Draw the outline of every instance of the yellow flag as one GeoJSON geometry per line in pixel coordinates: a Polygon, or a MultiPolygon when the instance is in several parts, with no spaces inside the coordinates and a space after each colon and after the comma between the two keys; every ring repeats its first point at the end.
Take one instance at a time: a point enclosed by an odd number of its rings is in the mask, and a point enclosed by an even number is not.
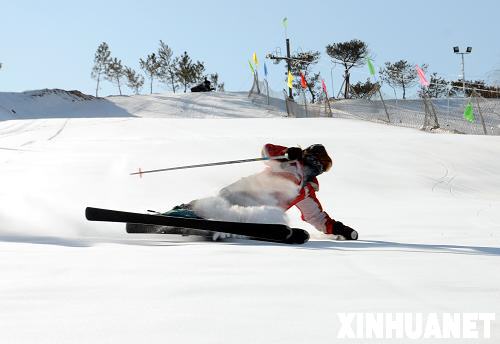
{"type": "Polygon", "coordinates": [[[256,66],[258,65],[258,61],[256,53],[254,51],[253,56],[253,60],[256,66]]]}
{"type": "Polygon", "coordinates": [[[289,70],[288,75],[288,87],[291,88],[292,88],[293,84],[293,76],[289,70]]]}

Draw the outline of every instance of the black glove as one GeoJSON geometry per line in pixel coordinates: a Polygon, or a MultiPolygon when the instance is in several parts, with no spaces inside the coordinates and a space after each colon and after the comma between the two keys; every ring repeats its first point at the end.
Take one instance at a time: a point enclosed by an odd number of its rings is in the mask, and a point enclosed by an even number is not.
{"type": "Polygon", "coordinates": [[[341,222],[336,220],[333,224],[333,234],[337,235],[341,235],[347,240],[357,240],[358,238],[358,232],[350,227],[345,225],[341,222]]]}
{"type": "Polygon", "coordinates": [[[291,147],[287,149],[286,153],[288,160],[301,160],[303,156],[303,151],[301,148],[297,147],[291,147]]]}

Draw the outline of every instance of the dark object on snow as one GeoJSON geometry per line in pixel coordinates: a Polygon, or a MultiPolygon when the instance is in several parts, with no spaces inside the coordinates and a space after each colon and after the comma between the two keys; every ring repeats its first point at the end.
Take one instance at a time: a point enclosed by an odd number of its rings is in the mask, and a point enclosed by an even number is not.
{"type": "Polygon", "coordinates": [[[211,88],[211,83],[206,77],[205,80],[201,83],[191,88],[191,92],[208,92],[213,91],[216,89],[212,87],[211,88]]]}
{"type": "Polygon", "coordinates": [[[335,221],[333,225],[333,234],[337,235],[341,235],[347,240],[357,240],[358,238],[358,232],[346,225],[339,221],[335,221]]]}
{"type": "Polygon", "coordinates": [[[309,235],[307,231],[297,228],[291,228],[285,225],[279,224],[269,224],[247,223],[209,220],[192,218],[188,218],[169,216],[134,213],[87,207],[86,210],[86,218],[91,221],[102,221],[111,222],[134,223],[178,227],[210,231],[220,232],[251,237],[250,239],[254,240],[276,242],[286,244],[303,244],[309,240],[309,235]]]}

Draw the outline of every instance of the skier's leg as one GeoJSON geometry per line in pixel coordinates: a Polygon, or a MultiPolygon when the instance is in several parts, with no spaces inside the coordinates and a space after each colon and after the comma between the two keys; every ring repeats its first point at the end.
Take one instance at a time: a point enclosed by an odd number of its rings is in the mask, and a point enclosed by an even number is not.
{"type": "Polygon", "coordinates": [[[192,202],[188,203],[186,203],[178,205],[166,212],[161,214],[161,215],[168,216],[180,217],[189,218],[194,218],[203,219],[203,218],[196,214],[193,208],[192,202]]]}
{"type": "MultiPolygon", "coordinates": [[[[187,236],[188,235],[196,235],[207,236],[209,232],[207,231],[197,230],[178,227],[169,226],[165,226],[145,224],[127,223],[126,226],[126,231],[129,233],[147,233],[170,234],[174,234],[187,236]]],[[[179,205],[164,213],[156,213],[159,215],[179,217],[203,219],[199,216],[192,210],[192,206],[188,203],[179,205]]]]}
{"type": "MultiPolygon", "coordinates": [[[[221,241],[232,236],[230,234],[210,231],[191,229],[187,228],[167,227],[163,228],[164,233],[173,234],[192,235],[196,235],[204,237],[212,241],[221,241]]],[[[205,219],[197,214],[196,213],[193,208],[193,202],[178,205],[161,215],[169,216],[190,218],[205,219]]]]}

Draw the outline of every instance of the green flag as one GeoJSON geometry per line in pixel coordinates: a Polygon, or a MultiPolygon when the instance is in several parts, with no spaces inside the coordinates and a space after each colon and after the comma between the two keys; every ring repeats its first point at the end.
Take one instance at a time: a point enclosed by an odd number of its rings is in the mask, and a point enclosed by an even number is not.
{"type": "Polygon", "coordinates": [[[375,69],[370,58],[368,57],[367,56],[366,60],[371,76],[375,76],[375,69]]]}
{"type": "Polygon", "coordinates": [[[464,117],[467,121],[471,122],[471,123],[475,121],[475,117],[474,116],[472,103],[469,100],[469,102],[465,108],[464,113],[464,117]]]}
{"type": "Polygon", "coordinates": [[[288,21],[287,17],[285,17],[282,22],[283,25],[285,29],[286,29],[288,25],[288,21]]]}
{"type": "Polygon", "coordinates": [[[255,71],[251,61],[249,59],[248,63],[249,61],[249,65],[253,75],[254,73],[255,75],[255,71]]]}

